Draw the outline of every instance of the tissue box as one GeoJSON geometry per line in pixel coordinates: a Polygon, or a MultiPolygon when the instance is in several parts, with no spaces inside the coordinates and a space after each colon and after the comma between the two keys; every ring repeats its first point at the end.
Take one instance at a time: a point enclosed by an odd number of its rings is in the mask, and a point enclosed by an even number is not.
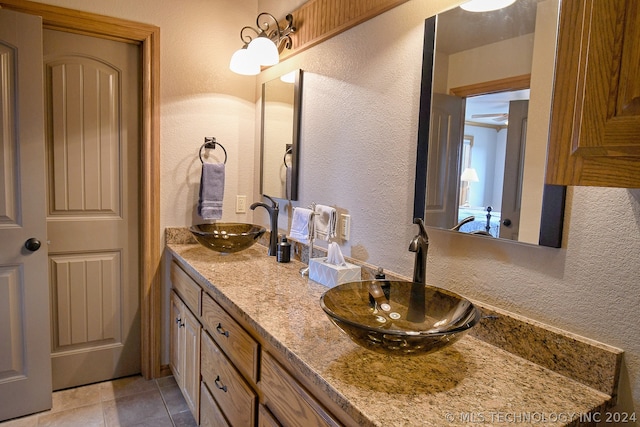
{"type": "Polygon", "coordinates": [[[326,257],[321,258],[311,258],[309,262],[309,278],[326,286],[333,287],[343,283],[361,280],[361,267],[346,262],[342,265],[337,265],[326,263],[326,257]]]}

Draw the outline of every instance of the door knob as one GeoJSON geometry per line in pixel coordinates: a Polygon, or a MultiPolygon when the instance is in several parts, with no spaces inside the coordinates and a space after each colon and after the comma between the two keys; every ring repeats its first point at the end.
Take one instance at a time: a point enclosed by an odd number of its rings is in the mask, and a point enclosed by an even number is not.
{"type": "Polygon", "coordinates": [[[509,220],[508,218],[503,221],[503,225],[507,226],[507,227],[511,226],[512,223],[510,219],[509,220]]]}
{"type": "Polygon", "coordinates": [[[32,252],[36,251],[41,247],[41,243],[38,239],[34,238],[29,238],[25,243],[24,245],[26,249],[32,252]]]}

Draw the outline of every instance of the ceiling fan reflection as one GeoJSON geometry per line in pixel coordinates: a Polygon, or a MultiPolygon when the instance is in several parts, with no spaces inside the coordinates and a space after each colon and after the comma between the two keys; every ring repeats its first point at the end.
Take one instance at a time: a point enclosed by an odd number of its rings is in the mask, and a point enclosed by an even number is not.
{"type": "Polygon", "coordinates": [[[508,113],[494,113],[490,114],[474,114],[470,117],[475,118],[486,118],[486,119],[490,118],[497,122],[504,122],[508,121],[509,115],[508,113]]]}

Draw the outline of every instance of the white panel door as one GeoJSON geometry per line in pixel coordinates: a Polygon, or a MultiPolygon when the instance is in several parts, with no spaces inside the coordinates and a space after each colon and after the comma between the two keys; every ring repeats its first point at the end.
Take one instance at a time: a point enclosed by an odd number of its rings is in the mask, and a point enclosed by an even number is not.
{"type": "Polygon", "coordinates": [[[7,10],[0,10],[0,341],[0,421],[51,408],[51,378],[47,260],[45,208],[45,161],[42,68],[42,26],[40,17],[21,14],[7,10]],[[30,239],[30,244],[24,245],[30,239]]]}
{"type": "Polygon", "coordinates": [[[458,221],[458,196],[460,171],[459,166],[459,155],[463,140],[464,116],[464,99],[450,95],[434,93],[432,103],[432,113],[427,170],[427,190],[425,205],[425,223],[442,228],[452,228],[458,221]]]}
{"type": "Polygon", "coordinates": [[[528,116],[528,100],[518,100],[510,101],[506,148],[503,191],[501,205],[501,219],[499,237],[518,241],[522,196],[524,162],[528,116]]]}
{"type": "Polygon", "coordinates": [[[46,99],[48,192],[47,223],[51,298],[53,386],[54,390],[140,373],[140,348],[138,215],[139,161],[139,49],[136,45],[57,31],[44,30],[45,95],[46,99]]]}

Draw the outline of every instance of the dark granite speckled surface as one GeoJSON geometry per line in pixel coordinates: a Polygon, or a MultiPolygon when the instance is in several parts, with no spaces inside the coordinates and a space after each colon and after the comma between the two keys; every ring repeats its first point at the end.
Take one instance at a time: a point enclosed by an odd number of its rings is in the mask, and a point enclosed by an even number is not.
{"type": "Polygon", "coordinates": [[[621,352],[616,349],[566,334],[567,342],[575,341],[577,345],[565,345],[562,331],[545,329],[543,325],[483,307],[498,318],[483,319],[476,333],[481,339],[468,335],[450,347],[433,354],[412,358],[393,358],[364,350],[352,342],[331,323],[320,307],[319,298],[327,288],[299,275],[299,270],[304,264],[297,261],[281,265],[266,255],[266,248],[259,245],[235,254],[219,254],[188,242],[179,231],[167,236],[168,248],[189,274],[206,285],[206,291],[232,310],[234,316],[243,318],[266,341],[281,351],[299,372],[325,392],[360,425],[383,426],[434,426],[467,425],[474,419],[486,425],[508,425],[510,417],[518,416],[522,425],[539,424],[544,416],[544,425],[580,425],[579,415],[595,410],[602,411],[611,404],[611,395],[602,391],[614,389],[621,352]],[[588,354],[562,354],[575,351],[599,355],[598,373],[593,372],[593,361],[588,354]],[[580,372],[583,378],[569,377],[573,371],[580,372]],[[517,342],[509,338],[509,330],[518,336],[517,342]],[[537,351],[538,345],[547,348],[546,355],[537,351]],[[531,347],[526,346],[528,338],[523,334],[531,334],[531,347]],[[549,357],[562,363],[544,361],[549,357]],[[565,364],[581,364],[568,369],[565,364]],[[552,339],[558,345],[547,345],[552,339]],[[537,363],[528,360],[537,358],[537,363]]]}

